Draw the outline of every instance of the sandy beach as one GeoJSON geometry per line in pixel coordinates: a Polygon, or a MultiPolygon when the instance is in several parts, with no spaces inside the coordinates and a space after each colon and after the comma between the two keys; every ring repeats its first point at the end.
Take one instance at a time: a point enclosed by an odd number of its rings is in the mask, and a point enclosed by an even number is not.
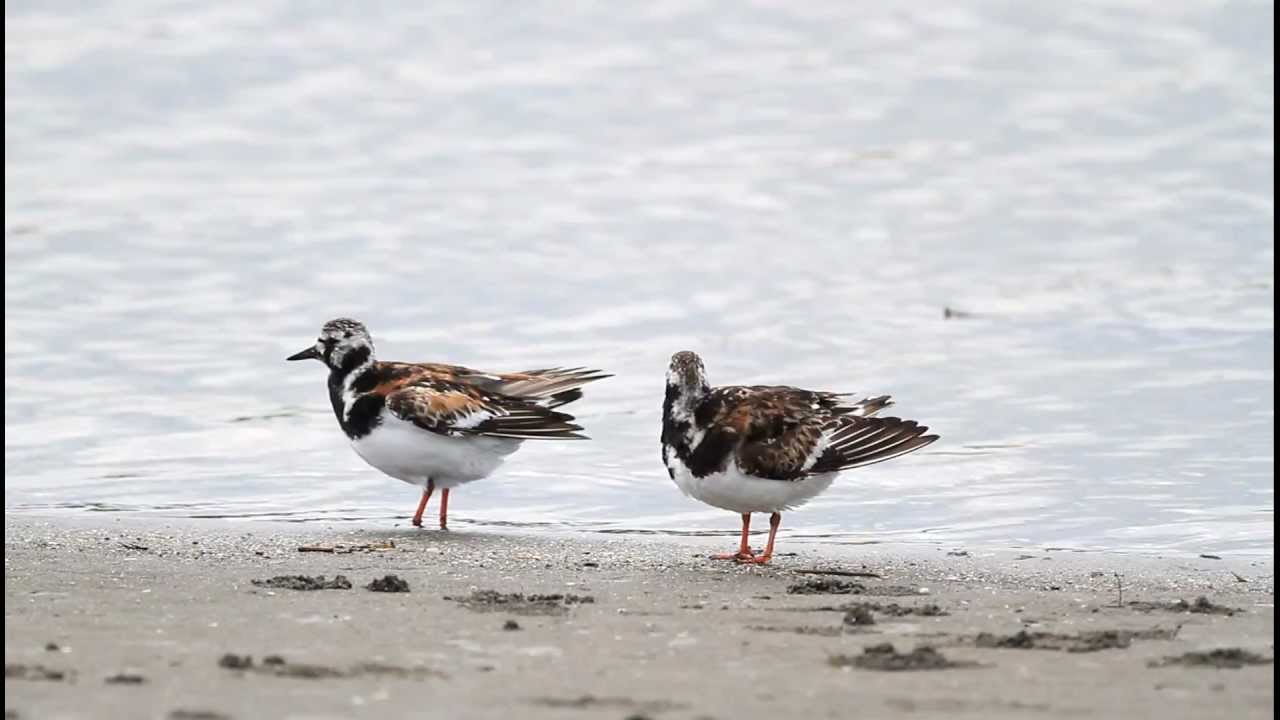
{"type": "Polygon", "coordinates": [[[447,532],[134,519],[5,517],[6,718],[552,718],[981,717],[1270,718],[1273,711],[1273,568],[1270,560],[1145,558],[1097,553],[996,551],[881,545],[845,546],[784,541],[773,566],[749,567],[710,561],[705,554],[732,545],[732,538],[583,537],[459,530],[447,532]]]}

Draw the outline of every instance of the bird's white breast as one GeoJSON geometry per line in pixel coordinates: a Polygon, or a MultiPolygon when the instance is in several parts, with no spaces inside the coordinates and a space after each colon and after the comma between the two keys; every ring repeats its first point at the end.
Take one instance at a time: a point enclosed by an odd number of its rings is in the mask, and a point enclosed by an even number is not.
{"type": "Polygon", "coordinates": [[[368,434],[352,441],[353,449],[369,464],[388,475],[415,485],[425,485],[430,478],[438,488],[448,488],[485,477],[493,472],[520,444],[520,440],[479,436],[445,436],[425,430],[383,409],[380,416],[381,422],[368,434]]]}
{"type": "Polygon", "coordinates": [[[700,478],[693,475],[670,447],[665,447],[664,458],[675,483],[683,493],[709,505],[739,513],[770,513],[793,509],[802,505],[823,492],[833,483],[836,473],[817,474],[793,481],[758,478],[740,471],[735,461],[731,459],[724,470],[700,478]]]}

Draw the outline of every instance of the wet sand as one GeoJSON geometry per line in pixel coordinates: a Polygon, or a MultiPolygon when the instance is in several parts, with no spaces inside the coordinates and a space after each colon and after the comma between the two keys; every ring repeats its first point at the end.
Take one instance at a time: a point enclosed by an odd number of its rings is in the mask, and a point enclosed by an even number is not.
{"type": "Polygon", "coordinates": [[[1273,710],[1273,565],[1229,558],[1158,559],[1091,553],[958,550],[917,546],[812,544],[784,538],[774,566],[748,567],[706,560],[706,553],[730,549],[734,538],[568,537],[460,529],[449,532],[185,521],[5,517],[6,718],[254,718],[297,717],[583,718],[980,717],[1271,718],[1273,710]]]}

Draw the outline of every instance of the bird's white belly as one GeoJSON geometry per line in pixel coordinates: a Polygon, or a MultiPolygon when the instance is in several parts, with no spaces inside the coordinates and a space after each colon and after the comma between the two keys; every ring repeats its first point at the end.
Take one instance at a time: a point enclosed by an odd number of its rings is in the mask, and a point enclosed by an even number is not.
{"type": "Polygon", "coordinates": [[[797,508],[823,492],[832,484],[837,473],[824,473],[793,481],[756,478],[741,472],[734,461],[730,461],[724,471],[699,478],[694,476],[672,452],[668,452],[667,464],[672,471],[674,481],[683,493],[709,505],[739,513],[770,513],[797,508]]]}
{"type": "Polygon", "coordinates": [[[399,419],[384,410],[379,424],[367,435],[352,441],[352,447],[366,462],[386,474],[411,484],[424,486],[430,478],[438,488],[449,488],[485,477],[493,472],[520,444],[519,440],[479,436],[471,437],[452,437],[436,434],[399,419]]]}

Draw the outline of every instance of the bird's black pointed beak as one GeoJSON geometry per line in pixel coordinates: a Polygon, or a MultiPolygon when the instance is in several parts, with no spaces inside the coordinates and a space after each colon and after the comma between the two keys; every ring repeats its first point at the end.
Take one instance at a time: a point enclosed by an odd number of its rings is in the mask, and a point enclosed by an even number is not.
{"type": "Polygon", "coordinates": [[[313,345],[285,359],[288,361],[294,361],[310,359],[323,359],[321,354],[313,345]]]}

